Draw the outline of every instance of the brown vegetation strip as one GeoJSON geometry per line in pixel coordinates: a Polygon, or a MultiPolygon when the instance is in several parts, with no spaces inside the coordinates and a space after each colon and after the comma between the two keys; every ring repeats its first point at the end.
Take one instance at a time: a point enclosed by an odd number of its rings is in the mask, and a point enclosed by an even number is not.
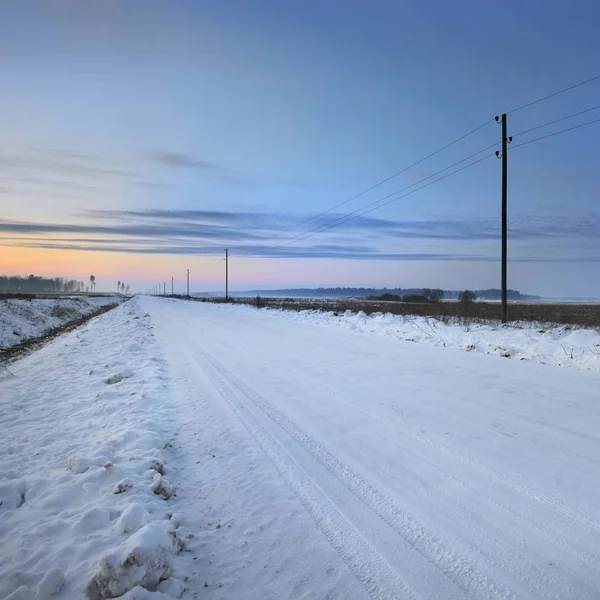
{"type": "MultiPolygon", "coordinates": [[[[387,302],[360,299],[354,300],[335,300],[284,298],[261,298],[230,298],[228,302],[289,310],[314,310],[331,311],[340,313],[349,310],[353,312],[363,311],[367,314],[379,312],[407,316],[422,316],[445,320],[452,318],[465,318],[486,321],[499,321],[501,317],[501,303],[475,302],[466,307],[458,302],[421,303],[387,302]]],[[[530,322],[551,323],[565,325],[575,325],[593,328],[600,327],[600,304],[556,303],[508,303],[508,319],[512,322],[530,322]]],[[[192,298],[193,300],[220,303],[225,302],[225,298],[192,298]]]]}

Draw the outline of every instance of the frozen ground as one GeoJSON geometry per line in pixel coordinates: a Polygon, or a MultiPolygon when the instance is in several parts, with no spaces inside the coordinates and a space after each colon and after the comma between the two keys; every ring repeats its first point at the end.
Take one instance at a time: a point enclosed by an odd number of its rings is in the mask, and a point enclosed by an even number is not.
{"type": "MultiPolygon", "coordinates": [[[[379,335],[336,317],[318,320],[314,316],[157,298],[137,298],[13,365],[14,376],[0,380],[2,411],[0,537],[0,593],[63,600],[78,598],[89,583],[92,598],[125,593],[127,600],[154,598],[157,580],[163,597],[224,599],[369,598],[409,599],[510,598],[597,599],[600,595],[600,525],[599,374],[462,351],[460,344],[436,347],[407,341],[399,335],[379,335]]],[[[504,329],[505,342],[521,347],[504,329]]]]}
{"type": "Polygon", "coordinates": [[[0,350],[5,349],[26,341],[43,335],[50,330],[80,318],[92,312],[105,305],[120,302],[122,297],[112,297],[36,299],[27,300],[23,299],[0,299],[0,350]]]}

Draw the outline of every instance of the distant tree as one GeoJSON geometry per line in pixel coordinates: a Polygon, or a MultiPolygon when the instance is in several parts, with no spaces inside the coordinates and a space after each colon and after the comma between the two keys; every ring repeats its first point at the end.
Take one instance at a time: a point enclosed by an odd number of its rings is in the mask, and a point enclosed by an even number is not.
{"type": "Polygon", "coordinates": [[[464,290],[459,293],[458,301],[463,305],[467,306],[473,303],[476,299],[476,295],[473,291],[469,290],[464,290]]]}
{"type": "Polygon", "coordinates": [[[429,301],[428,297],[422,294],[409,294],[401,297],[403,302],[412,303],[425,303],[429,301]]]}
{"type": "Polygon", "coordinates": [[[429,301],[434,303],[441,302],[444,298],[444,291],[441,289],[428,289],[423,291],[427,297],[429,301]]]}
{"type": "Polygon", "coordinates": [[[375,299],[385,301],[400,301],[403,299],[398,295],[397,295],[389,293],[384,293],[380,296],[375,298],[375,299]]]}
{"type": "Polygon", "coordinates": [[[119,279],[117,286],[117,290],[118,294],[120,292],[121,284],[120,280],[119,279]]]}
{"type": "Polygon", "coordinates": [[[123,281],[121,284],[121,293],[124,293],[125,291],[125,284],[123,281]]]}
{"type": "Polygon", "coordinates": [[[94,275],[90,275],[90,279],[89,277],[90,283],[90,287],[92,292],[96,290],[95,289],[96,279],[94,275]]]}
{"type": "Polygon", "coordinates": [[[131,285],[127,284],[125,290],[126,295],[129,295],[130,291],[130,286],[131,285]]]}

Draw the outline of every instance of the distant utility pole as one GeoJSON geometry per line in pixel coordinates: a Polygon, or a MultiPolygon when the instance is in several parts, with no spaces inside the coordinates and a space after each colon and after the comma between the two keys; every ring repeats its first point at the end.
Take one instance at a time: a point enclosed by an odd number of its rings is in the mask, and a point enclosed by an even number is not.
{"type": "Polygon", "coordinates": [[[172,291],[171,295],[174,295],[174,279],[175,278],[171,277],[171,282],[172,286],[171,284],[172,291]]]}
{"type": "Polygon", "coordinates": [[[226,265],[225,274],[225,284],[226,282],[225,297],[227,301],[228,299],[228,249],[225,249],[225,261],[226,265]]]}
{"type": "Polygon", "coordinates": [[[189,284],[189,269],[187,269],[187,295],[188,299],[190,295],[189,284]]]}
{"type": "MultiPolygon", "coordinates": [[[[501,290],[502,291],[501,302],[502,306],[501,313],[502,324],[507,322],[507,146],[512,141],[512,137],[507,137],[507,114],[505,113],[500,117],[496,116],[496,122],[501,123],[502,127],[502,149],[501,153],[502,163],[502,246],[501,269],[501,290]]],[[[500,156],[500,152],[496,152],[496,156],[500,156]]]]}

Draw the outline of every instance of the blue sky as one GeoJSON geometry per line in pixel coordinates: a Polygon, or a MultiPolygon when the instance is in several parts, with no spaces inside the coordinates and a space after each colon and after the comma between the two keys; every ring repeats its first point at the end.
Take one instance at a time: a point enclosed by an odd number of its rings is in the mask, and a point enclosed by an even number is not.
{"type": "MultiPolygon", "coordinates": [[[[4,115],[0,140],[0,271],[85,277],[94,268],[101,288],[116,278],[129,280],[139,290],[191,268],[198,289],[217,289],[221,284],[223,247],[232,250],[232,288],[338,285],[498,288],[499,281],[500,160],[493,158],[357,219],[298,241],[302,234],[427,177],[500,139],[500,127],[493,122],[440,154],[333,211],[295,228],[290,228],[351,197],[499,114],[598,74],[600,7],[593,2],[486,2],[228,1],[24,2],[0,6],[0,114],[4,115]]],[[[550,296],[600,296],[600,223],[597,155],[600,123],[513,150],[509,155],[509,287],[550,296]]],[[[599,80],[508,116],[511,134],[600,104],[599,80]]],[[[517,143],[600,117],[599,110],[514,139],[517,143]]]]}

